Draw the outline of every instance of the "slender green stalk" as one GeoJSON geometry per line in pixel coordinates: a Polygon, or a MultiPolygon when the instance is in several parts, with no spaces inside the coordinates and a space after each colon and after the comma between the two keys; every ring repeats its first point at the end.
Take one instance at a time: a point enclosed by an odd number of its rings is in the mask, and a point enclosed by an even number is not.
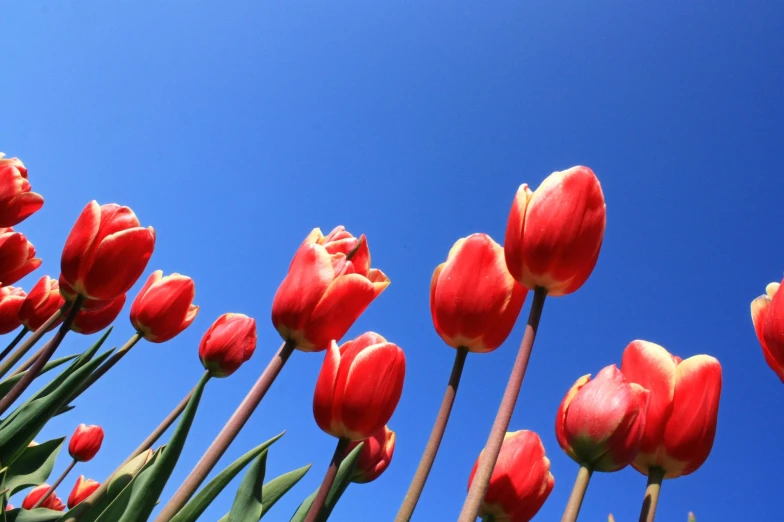
{"type": "Polygon", "coordinates": [[[339,438],[329,467],[328,468],[321,485],[310,507],[304,522],[316,522],[323,507],[329,492],[337,475],[338,470],[346,454],[346,450],[350,444],[350,440],[345,438],[339,438]]]}
{"type": "Polygon", "coordinates": [[[581,464],[572,491],[562,518],[560,522],[576,522],[592,473],[592,470],[581,464]]]}
{"type": "Polygon", "coordinates": [[[16,346],[29,331],[24,325],[21,330],[14,338],[9,344],[0,354],[0,361],[2,361],[16,346]]]}
{"type": "Polygon", "coordinates": [[[640,515],[639,522],[654,522],[656,511],[661,489],[662,482],[665,474],[665,469],[658,468],[650,468],[648,472],[648,481],[644,499],[640,515]]]}
{"type": "Polygon", "coordinates": [[[13,377],[24,372],[28,370],[41,354],[48,349],[48,343],[46,343],[38,350],[24,362],[11,373],[11,377],[13,377]]]}
{"type": "Polygon", "coordinates": [[[48,330],[55,324],[56,324],[67,310],[69,305],[67,303],[59,309],[39,328],[19,346],[10,358],[0,363],[0,377],[6,375],[16,362],[23,357],[48,330]]]}
{"type": "Polygon", "coordinates": [[[32,508],[33,509],[39,508],[46,500],[50,495],[54,494],[56,489],[73,469],[77,462],[75,459],[74,459],[55,482],[49,489],[46,494],[41,497],[32,508]]]}

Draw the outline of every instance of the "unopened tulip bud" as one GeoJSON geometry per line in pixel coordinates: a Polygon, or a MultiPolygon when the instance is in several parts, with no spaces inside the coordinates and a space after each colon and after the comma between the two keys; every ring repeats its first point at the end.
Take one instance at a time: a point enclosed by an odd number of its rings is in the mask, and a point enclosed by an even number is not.
{"type": "Polygon", "coordinates": [[[86,300],[74,319],[71,330],[84,335],[89,335],[103,330],[111,325],[123,309],[126,299],[126,294],[121,295],[107,302],[99,301],[86,300]]]}
{"type": "Polygon", "coordinates": [[[75,485],[68,498],[67,505],[69,509],[73,509],[77,505],[87,499],[101,484],[91,479],[85,479],[84,475],[81,475],[77,480],[75,485]]]}
{"type": "Polygon", "coordinates": [[[784,292],[778,292],[780,283],[770,283],[766,288],[766,294],[755,299],[751,305],[752,321],[766,361],[769,366],[784,383],[784,292]]]}
{"type": "Polygon", "coordinates": [[[225,377],[231,375],[245,362],[250,359],[255,350],[257,340],[255,320],[243,314],[233,313],[227,313],[218,318],[203,336],[199,348],[199,355],[203,365],[214,377],[225,377]]]}
{"type": "Polygon", "coordinates": [[[589,374],[577,380],[561,403],[556,419],[556,436],[561,447],[572,459],[594,471],[611,472],[620,470],[630,464],[637,455],[645,428],[645,421],[649,397],[649,392],[637,384],[629,383],[616,366],[612,365],[601,370],[592,381],[589,374]]]}
{"type": "MultiPolygon", "coordinates": [[[[23,324],[31,331],[36,331],[56,312],[66,303],[60,294],[58,281],[47,276],[43,276],[34,286],[24,301],[19,312],[19,316],[23,324]]],[[[58,326],[62,318],[51,326],[50,330],[58,326]]]]}
{"type": "Polygon", "coordinates": [[[151,275],[137,296],[132,305],[130,315],[132,325],[149,342],[160,343],[170,340],[188,327],[194,321],[200,307],[193,305],[195,294],[195,285],[191,278],[175,273],[164,277],[162,271],[158,270],[151,275]]]}
{"type": "Polygon", "coordinates": [[[36,253],[36,249],[27,239],[24,234],[18,232],[14,232],[12,228],[0,228],[0,283],[4,286],[12,285],[36,269],[41,265],[42,260],[35,257],[36,253]]]}
{"type": "Polygon", "coordinates": [[[152,449],[148,449],[135,457],[120,468],[117,472],[112,475],[107,488],[107,494],[111,497],[116,497],[144,467],[150,460],[153,456],[154,452],[152,449]]]}
{"type": "Polygon", "coordinates": [[[31,490],[29,494],[24,499],[22,503],[22,510],[32,510],[44,495],[49,495],[46,499],[39,507],[57,511],[65,511],[65,506],[61,499],[57,496],[56,492],[49,493],[51,489],[50,485],[45,483],[38,486],[31,490]]]}
{"type": "Polygon", "coordinates": [[[4,158],[5,154],[0,153],[0,227],[14,227],[42,208],[44,200],[41,195],[31,191],[31,185],[28,179],[28,171],[21,160],[17,158],[4,158]]]}
{"type": "Polygon", "coordinates": [[[69,454],[75,460],[81,462],[86,462],[92,459],[100,449],[104,438],[104,432],[101,426],[80,424],[75,431],[70,440],[69,445],[69,454]]]}
{"type": "Polygon", "coordinates": [[[20,288],[9,286],[4,286],[0,288],[0,334],[7,334],[17,329],[22,323],[19,316],[19,312],[26,297],[25,291],[20,288]]]}
{"type": "Polygon", "coordinates": [[[396,433],[385,426],[377,431],[370,437],[362,441],[355,441],[350,444],[345,454],[350,453],[358,444],[363,443],[363,447],[358,458],[354,473],[352,477],[352,482],[359,483],[368,483],[376,479],[386,470],[390,463],[394,452],[396,433]]]}

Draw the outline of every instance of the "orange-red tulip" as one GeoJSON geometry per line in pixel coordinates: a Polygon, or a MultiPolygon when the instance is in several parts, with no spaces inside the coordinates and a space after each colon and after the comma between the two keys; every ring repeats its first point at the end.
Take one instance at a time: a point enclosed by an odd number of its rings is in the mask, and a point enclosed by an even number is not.
{"type": "Polygon", "coordinates": [[[755,299],[751,305],[752,321],[766,361],[770,367],[784,383],[784,292],[778,292],[780,283],[770,283],[766,288],[766,294],[755,299]]]}
{"type": "Polygon", "coordinates": [[[590,168],[578,166],[564,171],[555,172],[548,176],[533,193],[526,184],[521,185],[515,197],[508,221],[504,246],[508,268],[514,278],[529,289],[540,287],[545,288],[550,296],[561,296],[574,292],[583,285],[595,267],[603,240],[606,221],[606,205],[599,181],[590,168]]]}
{"type": "Polygon", "coordinates": [[[155,240],[153,227],[143,228],[132,209],[114,204],[99,205],[93,200],[83,210],[66,241],[61,260],[61,290],[66,298],[70,300],[77,294],[96,301],[109,301],[128,291],[142,274],[153,251],[155,240]]]}
{"type": "Polygon", "coordinates": [[[106,328],[113,323],[121,311],[126,301],[126,294],[121,295],[109,301],[97,301],[89,300],[85,301],[75,318],[72,325],[71,330],[84,335],[89,335],[100,331],[106,328]]]}
{"type": "Polygon", "coordinates": [[[402,349],[373,332],[367,332],[339,347],[335,341],[330,344],[316,384],[313,405],[314,417],[319,427],[331,435],[356,441],[367,439],[387,424],[400,400],[405,373],[405,356],[402,349]]]}
{"type": "Polygon", "coordinates": [[[0,334],[6,334],[11,332],[18,328],[22,323],[20,316],[20,310],[26,297],[25,291],[20,288],[10,286],[0,287],[0,334]]]}
{"type": "Polygon", "coordinates": [[[36,269],[41,265],[42,260],[35,257],[36,251],[33,245],[27,239],[24,234],[18,232],[14,232],[12,228],[0,228],[0,283],[4,286],[12,285],[36,269]]]}
{"type": "Polygon", "coordinates": [[[225,377],[231,375],[245,362],[250,359],[256,348],[257,337],[255,320],[243,314],[233,313],[226,313],[218,318],[203,336],[199,348],[199,355],[203,365],[214,377],[225,377]]]}
{"type": "Polygon", "coordinates": [[[561,447],[572,459],[594,471],[611,472],[620,470],[630,464],[637,455],[644,432],[649,392],[638,384],[630,383],[614,364],[601,370],[592,381],[589,374],[578,379],[562,401],[557,414],[555,428],[557,439],[561,447]]]}
{"type": "Polygon", "coordinates": [[[494,350],[504,342],[513,328],[524,302],[528,290],[516,282],[507,269],[504,258],[504,249],[486,234],[477,233],[457,241],[450,251],[446,262],[436,267],[431,280],[430,299],[431,313],[435,329],[448,345],[454,348],[463,347],[472,352],[484,353],[494,350]]]}
{"type": "Polygon", "coordinates": [[[390,281],[382,271],[370,267],[370,252],[364,234],[358,240],[340,225],[325,237],[319,228],[313,230],[299,248],[290,265],[288,273],[278,289],[272,305],[272,321],[276,329],[284,340],[296,343],[297,349],[304,351],[321,351],[327,348],[331,341],[341,339],[356,320],[375,298],[389,285],[390,281]]]}
{"type": "Polygon", "coordinates": [[[156,270],[149,278],[137,296],[132,305],[130,315],[132,325],[149,342],[160,343],[170,340],[189,326],[194,321],[200,307],[193,305],[195,294],[195,286],[193,280],[189,277],[175,273],[164,277],[162,270],[156,270]]]}
{"type": "Polygon", "coordinates": [[[394,453],[396,433],[385,426],[363,441],[353,441],[349,446],[346,452],[347,454],[353,450],[359,443],[364,443],[363,447],[358,458],[355,470],[352,476],[352,481],[356,483],[367,483],[376,479],[388,468],[394,453]]]}
{"type": "Polygon", "coordinates": [[[91,479],[85,479],[84,475],[81,475],[78,479],[68,498],[67,505],[69,509],[73,509],[77,505],[85,500],[96,490],[100,487],[100,483],[91,479]]]}
{"type": "Polygon", "coordinates": [[[17,158],[5,158],[3,153],[0,153],[0,227],[10,227],[15,226],[40,209],[44,203],[43,197],[39,194],[31,192],[31,185],[28,180],[28,172],[22,161],[17,158]]]}
{"type": "Polygon", "coordinates": [[[75,431],[70,440],[69,445],[69,454],[75,460],[81,462],[86,462],[92,459],[100,449],[104,438],[104,432],[101,426],[80,424],[75,431]]]}
{"type": "Polygon", "coordinates": [[[671,354],[664,348],[651,342],[635,340],[624,351],[621,370],[629,382],[637,383],[650,391],[645,428],[639,452],[632,465],[646,476],[651,468],[662,468],[665,472],[665,478],[674,478],[692,473],[702,465],[710,454],[715,436],[722,381],[722,370],[718,361],[709,355],[697,355],[684,360],[671,354]]]}
{"type": "MultiPolygon", "coordinates": [[[[550,464],[539,436],[532,431],[523,430],[506,433],[497,462],[494,468],[479,516],[490,515],[495,522],[527,522],[533,518],[545,503],[554,486],[554,478],[550,472],[550,464]]],[[[481,458],[481,453],[471,473],[468,484],[469,490],[481,458]]]]}
{"type": "MultiPolygon", "coordinates": [[[[30,291],[20,309],[19,314],[21,321],[29,330],[34,331],[38,330],[49,318],[63,306],[65,302],[60,294],[58,281],[47,276],[43,276],[30,291]]],[[[54,324],[51,329],[55,328],[63,320],[61,319],[54,324]]]]}
{"type": "MultiPolygon", "coordinates": [[[[24,499],[22,503],[22,510],[32,510],[33,508],[43,496],[48,494],[51,489],[50,485],[45,483],[33,488],[30,492],[24,499]]],[[[39,507],[59,511],[65,511],[65,506],[61,499],[57,496],[56,492],[52,492],[39,507]]]]}

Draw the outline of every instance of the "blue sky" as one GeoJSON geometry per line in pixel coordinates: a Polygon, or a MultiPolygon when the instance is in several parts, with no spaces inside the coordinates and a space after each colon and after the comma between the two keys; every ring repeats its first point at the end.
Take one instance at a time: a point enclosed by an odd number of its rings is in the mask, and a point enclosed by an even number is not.
{"type": "MultiPolygon", "coordinates": [[[[593,276],[577,294],[549,300],[511,429],[533,429],[542,436],[557,484],[538,520],[559,518],[578,468],[557,446],[553,426],[558,403],[576,378],[620,361],[622,350],[634,338],[654,341],[684,357],[700,353],[715,355],[725,368],[716,444],[707,463],[693,475],[664,483],[659,519],[683,521],[692,509],[700,520],[768,520],[779,508],[783,387],[765,364],[749,318],[749,302],[784,275],[784,252],[778,228],[784,221],[780,171],[784,8],[775,2],[558,2],[320,2],[39,0],[4,4],[1,151],[26,161],[34,188],[47,198],[43,210],[21,225],[45,261],[41,269],[21,283],[27,289],[44,273],[57,275],[63,241],[82,207],[91,199],[128,205],[159,234],[149,270],[179,271],[195,278],[200,315],[189,331],[165,345],[141,344],[69,412],[49,425],[40,440],[69,434],[79,422],[103,424],[107,435],[100,456],[77,470],[101,481],[171,409],[202,374],[196,348],[203,332],[222,312],[243,312],[258,319],[259,343],[255,357],[231,378],[211,382],[164,501],[188,473],[281,343],[269,320],[272,298],[296,247],[314,226],[326,232],[339,223],[368,236],[374,263],[389,275],[393,283],[355,324],[348,337],[374,329],[406,350],[408,369],[402,400],[390,424],[399,437],[393,464],[376,483],[350,487],[332,518],[339,521],[392,520],[425,445],[451,368],[453,353],[436,335],[430,319],[428,293],[431,272],[458,238],[480,231],[501,242],[510,205],[519,183],[538,185],[548,173],[582,163],[594,169],[602,183],[609,213],[604,246],[593,276]]],[[[508,342],[491,354],[470,356],[447,434],[414,520],[454,520],[460,510],[470,470],[486,440],[521,338],[530,298],[508,342]]],[[[318,429],[311,414],[312,392],[323,355],[296,353],[221,465],[286,428],[288,434],[269,452],[269,478],[312,461],[313,470],[266,518],[287,521],[300,501],[319,485],[335,441],[318,429]]],[[[611,511],[619,522],[636,519],[646,478],[628,469],[593,477],[581,519],[602,520],[611,511]]],[[[215,521],[229,509],[234,491],[227,491],[203,518],[215,521]]],[[[121,345],[133,332],[124,310],[110,341],[121,345]]],[[[91,341],[72,335],[60,348],[62,354],[84,349],[91,341]]],[[[59,493],[66,497],[75,475],[59,493]]]]}

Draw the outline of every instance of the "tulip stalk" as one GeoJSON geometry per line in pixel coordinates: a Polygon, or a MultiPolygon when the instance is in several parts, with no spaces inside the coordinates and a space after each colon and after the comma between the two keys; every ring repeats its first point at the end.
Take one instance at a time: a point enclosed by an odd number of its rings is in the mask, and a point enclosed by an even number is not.
{"type": "Polygon", "coordinates": [[[581,465],[578,472],[570,497],[561,520],[561,522],[575,522],[577,518],[593,471],[585,465],[581,465]]]}
{"type": "Polygon", "coordinates": [[[329,468],[328,468],[317,494],[312,503],[304,522],[316,522],[318,519],[327,497],[336,477],[340,465],[346,455],[346,451],[351,441],[341,436],[338,440],[329,468]]]}
{"type": "Polygon", "coordinates": [[[536,287],[525,332],[505,392],[486,445],[481,457],[479,465],[460,514],[458,522],[475,522],[486,494],[492,473],[501,450],[502,443],[510,422],[523,381],[533,346],[547,293],[546,289],[542,287],[536,287]]]}
{"type": "Polygon", "coordinates": [[[453,406],[468,352],[466,348],[462,347],[457,349],[453,366],[446,391],[436,420],[426,447],[418,467],[402,505],[396,517],[394,522],[408,522],[411,518],[415,509],[435,460],[439,448],[444,435],[453,406]]]}
{"type": "Polygon", "coordinates": [[[77,463],[77,460],[74,459],[64,471],[50,488],[48,492],[39,499],[35,504],[32,509],[38,508],[54,493],[56,489],[64,480],[67,476],[73,469],[77,463]]]}
{"type": "Polygon", "coordinates": [[[665,474],[665,470],[658,467],[648,469],[648,480],[644,499],[640,515],[639,522],[654,522],[656,511],[661,489],[662,482],[665,474]]]}
{"type": "Polygon", "coordinates": [[[0,361],[2,361],[16,346],[24,337],[29,331],[26,326],[25,328],[23,325],[22,329],[14,338],[9,344],[0,354],[0,361]]]}
{"type": "Polygon", "coordinates": [[[57,310],[40,328],[39,328],[19,346],[10,358],[0,364],[0,377],[5,376],[15,363],[24,356],[52,326],[58,322],[67,309],[67,305],[57,310]]]}

